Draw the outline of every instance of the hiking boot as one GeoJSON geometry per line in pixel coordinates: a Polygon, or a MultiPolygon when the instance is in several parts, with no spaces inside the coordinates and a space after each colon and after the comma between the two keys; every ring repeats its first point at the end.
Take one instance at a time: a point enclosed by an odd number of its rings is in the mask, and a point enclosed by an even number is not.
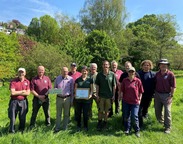
{"type": "Polygon", "coordinates": [[[140,132],[138,131],[136,132],[135,133],[136,137],[138,137],[139,139],[140,135],[140,132]]]}
{"type": "Polygon", "coordinates": [[[164,133],[169,134],[170,134],[170,128],[166,128],[164,132],[164,133]]]}

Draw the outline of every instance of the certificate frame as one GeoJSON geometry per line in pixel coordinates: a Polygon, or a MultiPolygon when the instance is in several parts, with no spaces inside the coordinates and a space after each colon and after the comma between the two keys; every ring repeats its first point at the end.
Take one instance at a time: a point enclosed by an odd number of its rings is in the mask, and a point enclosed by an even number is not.
{"type": "Polygon", "coordinates": [[[49,89],[48,92],[50,94],[62,94],[62,89],[58,89],[52,88],[54,89],[49,89]]]}
{"type": "Polygon", "coordinates": [[[76,90],[76,94],[75,98],[78,99],[89,99],[90,97],[90,88],[77,88],[76,90]]]}

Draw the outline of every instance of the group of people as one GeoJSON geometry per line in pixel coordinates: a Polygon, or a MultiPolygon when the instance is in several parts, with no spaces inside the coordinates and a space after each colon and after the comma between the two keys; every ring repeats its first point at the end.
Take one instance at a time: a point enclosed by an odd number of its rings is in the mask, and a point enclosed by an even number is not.
{"type": "MultiPolygon", "coordinates": [[[[113,102],[115,105],[115,114],[119,114],[120,110],[120,100],[122,100],[122,121],[124,128],[124,132],[127,136],[131,132],[132,126],[134,129],[136,137],[140,137],[140,129],[143,124],[143,119],[148,117],[148,109],[154,96],[154,100],[155,114],[158,121],[164,124],[165,129],[164,133],[170,133],[171,127],[171,109],[172,99],[176,86],[176,82],[174,74],[169,69],[169,63],[167,59],[161,59],[158,63],[159,72],[152,72],[153,66],[151,60],[144,60],[141,64],[141,70],[137,72],[129,61],[125,62],[125,72],[118,69],[118,64],[115,60],[111,62],[111,70],[109,61],[105,60],[102,65],[102,72],[97,72],[97,63],[91,63],[89,69],[86,65],[81,68],[81,73],[77,71],[77,67],[76,63],[72,63],[70,73],[67,67],[62,67],[60,75],[55,79],[54,86],[55,89],[61,89],[62,93],[57,94],[56,99],[56,122],[54,130],[55,134],[61,130],[67,130],[70,119],[70,110],[71,106],[74,106],[74,119],[77,123],[77,131],[81,131],[83,127],[84,131],[88,131],[88,121],[92,116],[92,104],[95,100],[98,111],[98,117],[97,130],[107,129],[107,119],[113,115],[113,102]],[[88,89],[88,97],[86,98],[78,97],[77,89],[88,89]],[[164,108],[164,115],[163,112],[163,106],[164,108]]],[[[18,68],[18,77],[12,80],[10,84],[11,98],[9,103],[8,114],[10,121],[9,133],[15,133],[15,120],[18,113],[19,113],[19,130],[22,131],[25,129],[26,115],[28,111],[28,104],[27,97],[31,92],[34,96],[32,106],[32,114],[30,122],[30,127],[31,129],[35,127],[36,117],[41,106],[42,106],[44,112],[46,125],[50,126],[49,96],[49,89],[52,89],[52,83],[48,76],[45,76],[45,70],[44,66],[39,66],[37,70],[38,75],[31,80],[31,82],[25,78],[26,73],[25,68],[18,68]]]]}

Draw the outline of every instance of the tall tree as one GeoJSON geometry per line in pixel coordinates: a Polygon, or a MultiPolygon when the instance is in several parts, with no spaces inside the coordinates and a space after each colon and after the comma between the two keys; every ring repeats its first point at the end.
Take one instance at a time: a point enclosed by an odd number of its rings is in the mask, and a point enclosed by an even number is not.
{"type": "Polygon", "coordinates": [[[166,15],[157,15],[151,14],[153,15],[146,15],[142,18],[136,21],[137,22],[130,23],[127,25],[127,29],[130,29],[134,35],[133,40],[130,44],[128,51],[129,55],[130,55],[137,66],[139,66],[139,64],[142,60],[146,59],[150,59],[154,62],[155,62],[159,59],[164,57],[167,56],[168,51],[166,50],[171,49],[175,49],[177,45],[177,41],[175,39],[177,33],[176,32],[176,25],[175,21],[174,16],[166,15]]]}
{"type": "MultiPolygon", "coordinates": [[[[119,60],[119,49],[118,49],[114,40],[105,33],[107,32],[102,31],[94,30],[87,36],[86,41],[86,48],[88,48],[89,49],[91,54],[93,57],[94,58],[90,61],[96,63],[100,66],[102,65],[102,61],[104,60],[108,60],[110,61],[115,60],[119,60]]],[[[99,67],[99,71],[100,69],[102,67],[99,67]]]]}
{"type": "Polygon", "coordinates": [[[57,44],[58,40],[59,26],[56,20],[50,16],[49,15],[45,15],[39,18],[39,19],[37,18],[33,18],[28,27],[27,32],[28,35],[31,36],[35,37],[37,41],[43,42],[51,44],[57,44]]]}
{"type": "Polygon", "coordinates": [[[81,23],[83,28],[86,32],[90,32],[94,30],[100,30],[105,31],[110,35],[114,35],[119,32],[124,24],[124,20],[126,17],[125,5],[125,1],[123,0],[86,0],[85,3],[84,7],[85,8],[81,9],[80,14],[81,23]]]}

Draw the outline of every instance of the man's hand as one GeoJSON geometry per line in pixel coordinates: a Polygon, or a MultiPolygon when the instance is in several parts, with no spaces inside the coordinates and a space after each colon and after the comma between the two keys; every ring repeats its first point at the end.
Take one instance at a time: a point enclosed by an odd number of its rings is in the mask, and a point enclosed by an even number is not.
{"type": "Polygon", "coordinates": [[[46,95],[38,95],[38,98],[42,101],[40,102],[45,102],[46,101],[45,96],[46,95]]]}

